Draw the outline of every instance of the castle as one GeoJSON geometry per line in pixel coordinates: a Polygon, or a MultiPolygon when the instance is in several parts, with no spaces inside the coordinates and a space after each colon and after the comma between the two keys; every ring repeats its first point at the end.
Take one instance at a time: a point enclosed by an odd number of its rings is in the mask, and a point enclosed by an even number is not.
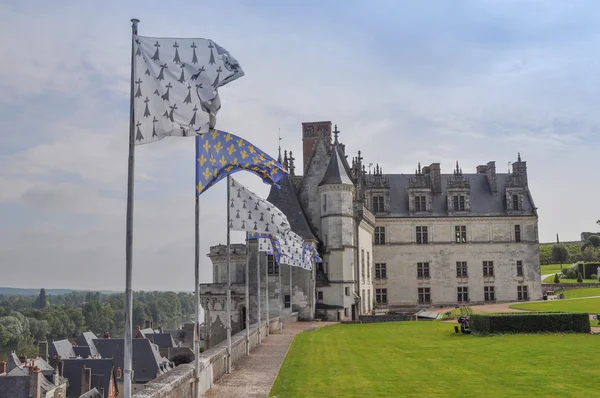
{"type": "MultiPolygon", "coordinates": [[[[266,286],[264,276],[268,274],[269,309],[270,317],[297,311],[300,319],[351,320],[380,308],[395,311],[472,303],[533,300],[542,299],[538,242],[538,216],[528,185],[526,162],[519,155],[510,173],[497,173],[494,161],[476,167],[476,174],[464,174],[458,163],[452,173],[442,174],[439,162],[417,169],[412,174],[385,174],[377,164],[373,173],[366,171],[360,151],[348,162],[345,145],[339,142],[337,127],[332,131],[332,122],[302,123],[303,154],[301,175],[297,175],[292,153],[279,160],[291,173],[280,181],[280,189],[272,188],[267,199],[286,214],[294,232],[317,247],[324,261],[310,271],[277,264],[272,257],[258,251],[256,241],[249,241],[250,289],[250,323],[256,322],[257,300],[257,264],[260,264],[262,309],[264,318],[266,286]],[[289,282],[292,271],[292,287],[289,282]]],[[[213,265],[213,283],[201,285],[202,303],[205,310],[205,325],[213,345],[225,339],[225,302],[226,290],[225,245],[211,247],[210,255],[213,265]]],[[[234,244],[231,256],[232,304],[232,334],[244,329],[245,310],[244,306],[246,247],[242,244],[234,244]]]]}

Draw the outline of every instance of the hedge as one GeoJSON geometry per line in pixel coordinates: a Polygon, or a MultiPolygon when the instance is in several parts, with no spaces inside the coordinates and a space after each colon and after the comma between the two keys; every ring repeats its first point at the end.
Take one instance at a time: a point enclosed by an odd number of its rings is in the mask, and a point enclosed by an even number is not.
{"type": "MultiPolygon", "coordinates": [[[[569,254],[569,259],[563,264],[568,264],[576,262],[583,260],[582,259],[581,245],[575,244],[565,244],[564,246],[566,247],[569,254]]],[[[543,265],[555,264],[556,262],[552,260],[551,252],[553,244],[543,244],[539,246],[540,258],[540,264],[543,265]]]]}
{"type": "Polygon", "coordinates": [[[589,315],[586,313],[537,313],[509,313],[475,314],[471,315],[469,319],[470,327],[473,333],[477,335],[485,335],[493,333],[527,333],[550,332],[569,332],[590,333],[590,328],[589,315]]]}

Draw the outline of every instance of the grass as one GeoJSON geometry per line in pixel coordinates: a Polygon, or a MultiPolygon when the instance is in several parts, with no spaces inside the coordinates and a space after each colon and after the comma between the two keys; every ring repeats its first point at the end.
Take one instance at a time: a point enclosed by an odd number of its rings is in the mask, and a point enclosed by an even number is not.
{"type": "Polygon", "coordinates": [[[595,288],[585,288],[573,289],[561,290],[560,293],[564,294],[564,298],[580,298],[587,297],[600,296],[600,287],[595,288]]]}
{"type": "Polygon", "coordinates": [[[512,305],[509,307],[516,309],[534,311],[561,312],[584,312],[596,314],[596,313],[600,313],[600,298],[583,298],[585,299],[567,300],[556,300],[540,302],[522,303],[512,305]]]}
{"type": "MultiPolygon", "coordinates": [[[[559,283],[578,283],[576,279],[565,279],[561,278],[559,283]]],[[[554,275],[551,275],[543,280],[542,282],[545,283],[554,283],[554,275]]],[[[583,283],[597,283],[598,281],[599,280],[593,279],[583,279],[583,283]]]]}
{"type": "MultiPolygon", "coordinates": [[[[560,274],[561,272],[560,264],[551,264],[549,265],[542,265],[540,266],[541,270],[541,275],[549,274],[552,273],[556,273],[560,274]]],[[[571,264],[563,264],[563,268],[567,268],[571,266],[571,264]]]]}
{"type": "Polygon", "coordinates": [[[551,397],[596,395],[598,386],[597,356],[589,354],[598,348],[599,337],[587,334],[532,334],[477,337],[453,333],[455,323],[439,322],[397,322],[372,324],[327,326],[312,332],[305,332],[296,336],[271,392],[271,397],[432,397],[530,396],[551,397]],[[568,347],[568,349],[548,349],[552,347],[568,347]]]}

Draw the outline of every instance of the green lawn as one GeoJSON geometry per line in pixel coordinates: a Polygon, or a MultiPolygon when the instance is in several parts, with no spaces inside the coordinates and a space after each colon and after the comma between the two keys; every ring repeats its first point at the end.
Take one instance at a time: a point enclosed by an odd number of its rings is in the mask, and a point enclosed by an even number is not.
{"type": "MultiPolygon", "coordinates": [[[[576,279],[559,279],[561,284],[562,283],[578,283],[576,279]]],[[[552,275],[542,280],[544,281],[541,282],[546,283],[554,283],[554,275],[552,275]]],[[[583,283],[597,283],[598,281],[599,280],[593,279],[583,279],[583,283]]]]}
{"type": "Polygon", "coordinates": [[[557,312],[584,312],[596,314],[600,312],[600,298],[589,298],[587,299],[561,300],[556,300],[540,302],[522,303],[511,305],[511,308],[523,310],[557,312]]]}
{"type": "MultiPolygon", "coordinates": [[[[541,270],[541,275],[543,275],[551,273],[561,273],[561,268],[560,264],[551,264],[547,265],[542,265],[540,266],[541,270]]],[[[563,264],[563,268],[568,268],[572,264],[563,264]]]]}
{"type": "Polygon", "coordinates": [[[296,336],[271,392],[271,397],[429,397],[534,396],[538,397],[595,396],[598,386],[598,357],[589,353],[595,351],[600,343],[600,337],[587,334],[556,334],[506,335],[490,337],[478,337],[453,333],[456,323],[438,322],[398,322],[373,324],[328,326],[311,332],[304,332],[296,336]],[[548,349],[553,347],[568,347],[568,349],[548,349]]]}
{"type": "Polygon", "coordinates": [[[587,297],[600,296],[600,287],[595,288],[585,288],[573,289],[561,290],[560,293],[563,294],[565,298],[576,298],[587,297]]]}

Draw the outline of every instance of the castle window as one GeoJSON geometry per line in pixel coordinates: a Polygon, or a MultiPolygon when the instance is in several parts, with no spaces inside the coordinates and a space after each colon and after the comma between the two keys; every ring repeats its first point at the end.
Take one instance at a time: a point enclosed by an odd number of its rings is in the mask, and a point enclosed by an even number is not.
{"type": "Polygon", "coordinates": [[[517,289],[518,301],[526,301],[529,299],[528,296],[528,286],[517,286],[517,289]]]}
{"type": "Polygon", "coordinates": [[[456,265],[457,277],[466,277],[468,276],[467,271],[467,262],[456,262],[456,265]]]}
{"type": "Polygon", "coordinates": [[[350,289],[349,287],[345,287],[345,294],[346,296],[350,296],[350,289]]]}
{"type": "Polygon", "coordinates": [[[458,287],[457,290],[457,298],[458,302],[467,302],[469,301],[468,294],[468,287],[464,286],[462,287],[458,287]]]}
{"type": "Polygon", "coordinates": [[[375,278],[379,279],[380,278],[386,278],[387,276],[387,274],[386,263],[376,263],[375,266],[375,278]]]}
{"type": "Polygon", "coordinates": [[[426,204],[426,196],[422,195],[417,195],[419,196],[415,196],[415,211],[419,212],[423,212],[427,211],[426,204]]]}
{"type": "Polygon", "coordinates": [[[455,226],[455,239],[456,243],[466,243],[467,241],[467,235],[466,226],[455,226]]]}
{"type": "Polygon", "coordinates": [[[515,242],[521,242],[521,230],[520,225],[516,225],[514,226],[515,238],[515,242]]]}
{"type": "Polygon", "coordinates": [[[429,278],[430,276],[430,269],[429,264],[428,262],[424,262],[422,263],[417,263],[417,277],[420,278],[429,278]]]}
{"type": "Polygon", "coordinates": [[[380,212],[384,212],[384,196],[374,196],[373,199],[373,211],[376,213],[380,212]]]}
{"type": "Polygon", "coordinates": [[[364,249],[362,250],[361,251],[361,271],[362,283],[365,283],[365,253],[364,249]]]}
{"type": "Polygon", "coordinates": [[[367,252],[367,280],[370,280],[371,277],[370,272],[370,252],[367,252]]]}
{"type": "Polygon", "coordinates": [[[512,195],[512,209],[515,210],[519,210],[519,196],[515,194],[516,195],[512,195]]]}
{"type": "Polygon", "coordinates": [[[486,302],[490,302],[495,301],[495,287],[493,286],[484,286],[484,301],[486,302]]]}
{"type": "Polygon", "coordinates": [[[327,196],[325,193],[323,196],[323,211],[326,211],[327,209],[327,196]]]}
{"type": "Polygon", "coordinates": [[[431,301],[430,288],[418,288],[418,302],[421,303],[430,303],[431,301]]]}
{"type": "Polygon", "coordinates": [[[374,243],[377,244],[385,244],[385,227],[375,227],[374,236],[374,243]]]}
{"type": "Polygon", "coordinates": [[[454,196],[453,197],[453,207],[454,211],[465,211],[465,196],[461,195],[456,195],[454,196]]]}
{"type": "Polygon", "coordinates": [[[347,317],[349,316],[349,312],[348,308],[344,308],[344,316],[347,317]]]}
{"type": "Polygon", "coordinates": [[[483,276],[494,276],[494,270],[493,261],[483,261],[483,276]]]}
{"type": "Polygon", "coordinates": [[[523,262],[521,260],[517,260],[516,262],[517,272],[517,276],[523,276],[523,262]]]}
{"type": "Polygon", "coordinates": [[[284,295],[284,308],[290,308],[291,304],[291,296],[289,295],[284,295]]]}
{"type": "Polygon", "coordinates": [[[428,230],[426,226],[417,226],[416,229],[416,243],[419,244],[427,244],[428,242],[428,230]]]}
{"type": "Polygon", "coordinates": [[[387,304],[387,289],[385,288],[381,289],[376,289],[376,302],[379,304],[387,304]]]}
{"type": "Polygon", "coordinates": [[[323,291],[317,291],[317,300],[323,300],[323,291]]]}
{"type": "Polygon", "coordinates": [[[267,255],[267,267],[268,275],[279,275],[279,265],[275,260],[274,255],[267,255]]]}

